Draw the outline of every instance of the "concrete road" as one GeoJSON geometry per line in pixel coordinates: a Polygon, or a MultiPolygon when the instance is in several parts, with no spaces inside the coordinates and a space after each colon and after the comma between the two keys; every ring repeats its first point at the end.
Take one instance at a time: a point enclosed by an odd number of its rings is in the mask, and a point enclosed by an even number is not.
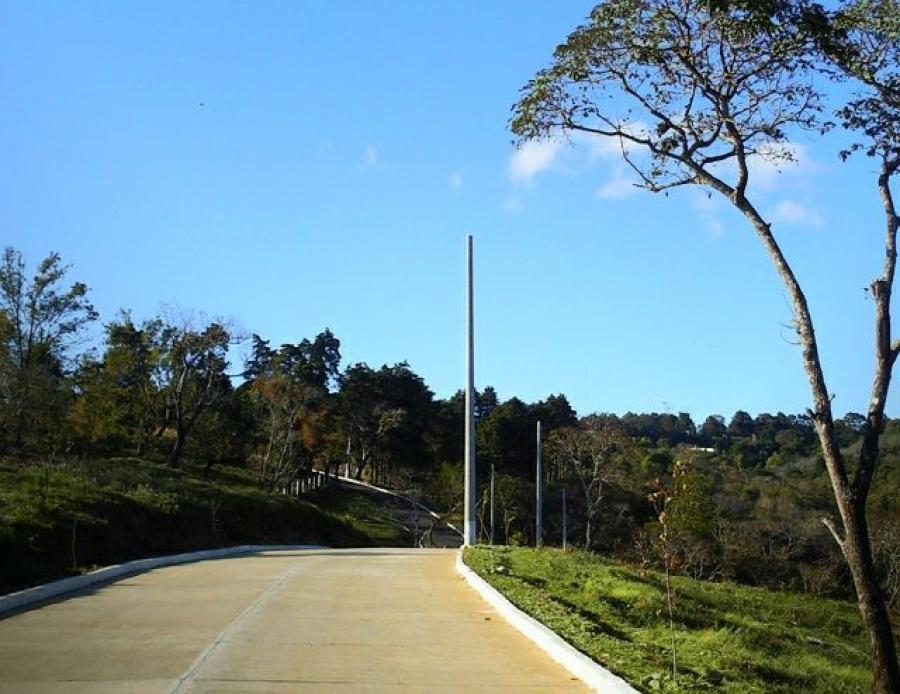
{"type": "Polygon", "coordinates": [[[276,552],[162,568],[121,580],[0,621],[0,692],[319,692],[584,691],[584,686],[516,631],[455,574],[453,550],[362,549],[276,552]]]}

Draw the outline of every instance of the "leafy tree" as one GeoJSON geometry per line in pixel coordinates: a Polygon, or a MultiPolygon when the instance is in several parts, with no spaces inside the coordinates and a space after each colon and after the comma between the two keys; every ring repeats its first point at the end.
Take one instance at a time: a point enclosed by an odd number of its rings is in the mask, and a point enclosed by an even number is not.
{"type": "Polygon", "coordinates": [[[753,443],[751,439],[741,437],[732,439],[731,445],[728,452],[735,464],[740,469],[744,469],[757,466],[759,459],[757,446],[753,443]]]}
{"type": "Polygon", "coordinates": [[[226,396],[232,386],[226,372],[227,364],[227,351],[230,340],[229,332],[224,325],[218,322],[212,322],[201,328],[194,328],[187,321],[178,325],[169,321],[160,330],[160,358],[158,372],[160,390],[164,401],[163,417],[156,435],[170,434],[172,440],[169,452],[169,461],[174,467],[179,464],[186,440],[202,415],[226,396]]]}
{"type": "Polygon", "coordinates": [[[428,435],[435,461],[442,463],[462,463],[464,442],[463,438],[465,406],[463,390],[459,390],[452,397],[437,402],[431,429],[428,435]]]}
{"type": "Polygon", "coordinates": [[[728,432],[731,436],[738,437],[751,437],[754,433],[754,420],[746,411],[737,410],[728,426],[728,432]]]}
{"type": "Polygon", "coordinates": [[[866,417],[858,413],[848,412],[845,416],[835,421],[835,428],[836,434],[839,444],[842,448],[850,446],[863,437],[866,426],[866,417]]]}
{"type": "Polygon", "coordinates": [[[572,427],[577,426],[578,422],[577,414],[564,394],[549,395],[545,400],[534,404],[531,409],[535,418],[540,420],[545,430],[550,431],[557,428],[572,427]]]}
{"type": "Polygon", "coordinates": [[[477,419],[482,419],[490,415],[493,410],[498,406],[499,400],[495,389],[491,386],[486,386],[483,391],[475,393],[475,415],[477,419]]]}
{"type": "Polygon", "coordinates": [[[267,342],[256,335],[252,335],[252,351],[244,372],[251,377],[246,384],[249,399],[257,414],[260,438],[251,459],[257,470],[260,484],[265,489],[272,490],[304,466],[309,466],[316,451],[327,453],[321,458],[328,468],[338,443],[330,437],[327,424],[331,413],[328,404],[329,385],[337,379],[340,357],[339,342],[327,328],[312,341],[305,339],[297,344],[284,344],[277,350],[270,349],[267,342]]]}
{"type": "Polygon", "coordinates": [[[842,530],[827,520],[851,570],[862,616],[873,644],[876,691],[900,691],[900,678],[893,635],[875,569],[866,522],[865,504],[875,466],[891,369],[900,349],[890,331],[890,300],[896,257],[896,234],[899,223],[889,185],[900,164],[896,60],[900,48],[896,2],[854,2],[833,21],[846,35],[827,30],[811,33],[804,24],[781,22],[784,3],[767,3],[765,12],[748,11],[749,3],[687,0],[609,0],[594,8],[588,23],[576,29],[555,51],[553,63],[528,82],[513,112],[512,131],[523,140],[552,137],[562,132],[614,138],[642,186],[655,192],[686,185],[701,185],[723,196],[748,222],[769,255],[793,305],[793,320],[814,402],[811,412],[841,517],[842,530]],[[858,146],[881,163],[878,181],[886,218],[884,271],[870,288],[876,305],[876,366],[866,430],[856,474],[851,481],[836,435],[830,396],[822,368],[811,312],[803,291],[770,225],[747,192],[756,159],[779,162],[792,159],[789,131],[820,127],[821,98],[808,74],[818,66],[809,44],[815,43],[839,70],[839,78],[855,77],[865,91],[843,111],[845,125],[864,137],[858,146]]]}
{"type": "Polygon", "coordinates": [[[245,468],[255,452],[258,441],[257,430],[259,423],[247,389],[229,388],[228,392],[198,420],[186,445],[186,456],[204,463],[204,474],[208,476],[214,465],[227,465],[245,468]]]}
{"type": "Polygon", "coordinates": [[[640,468],[646,478],[649,480],[666,477],[670,472],[674,463],[672,455],[667,452],[659,451],[653,451],[644,455],[640,462],[640,468]]]}
{"type": "MultiPolygon", "coordinates": [[[[544,403],[529,405],[517,397],[513,397],[494,408],[490,415],[480,422],[477,429],[477,441],[479,465],[488,470],[492,464],[496,466],[497,471],[529,478],[532,473],[536,454],[535,427],[537,421],[543,417],[552,418],[553,414],[544,403]]],[[[545,426],[544,429],[548,434],[553,426],[545,426]]]]}
{"type": "Polygon", "coordinates": [[[697,428],[689,413],[681,412],[678,415],[678,427],[681,434],[681,440],[686,442],[695,440],[697,435],[697,428]]]}
{"type": "Polygon", "coordinates": [[[356,475],[359,479],[369,470],[376,476],[383,479],[393,469],[399,466],[418,468],[432,463],[433,449],[429,444],[429,434],[435,407],[432,393],[421,378],[410,369],[408,363],[403,362],[390,366],[384,366],[376,371],[364,363],[351,366],[343,374],[339,400],[339,414],[343,430],[349,441],[356,468],[356,475]]]}
{"type": "Polygon", "coordinates": [[[157,379],[161,356],[160,338],[163,325],[161,319],[155,318],[137,326],[127,312],[123,312],[118,319],[106,325],[106,346],[101,361],[86,363],[79,373],[81,394],[75,403],[71,418],[77,436],[85,446],[109,452],[126,450],[138,456],[144,454],[162,417],[163,403],[157,379]]]}
{"type": "Polygon", "coordinates": [[[900,342],[892,333],[890,312],[897,253],[896,238],[900,220],[891,187],[900,168],[900,8],[894,0],[854,0],[844,4],[824,23],[826,40],[818,42],[822,55],[835,69],[837,79],[849,78],[857,91],[838,113],[843,126],[858,139],[841,156],[846,158],[859,150],[878,163],[876,184],[884,217],[884,255],[882,273],[870,283],[869,292],[875,304],[875,367],[871,392],[855,474],[851,477],[837,441],[824,382],[816,393],[817,407],[814,418],[840,514],[843,531],[828,524],[851,570],[861,609],[873,646],[876,691],[900,691],[900,672],[892,630],[874,562],[866,515],[866,505],[879,457],[879,440],[885,425],[884,413],[893,367],[900,350],[900,342]],[[819,413],[828,405],[827,417],[819,413]]]}
{"type": "Polygon", "coordinates": [[[775,437],[775,441],[779,450],[783,455],[791,458],[806,455],[809,453],[811,447],[815,445],[814,435],[808,429],[796,428],[786,429],[778,432],[775,437]]]}
{"type": "Polygon", "coordinates": [[[0,446],[9,445],[20,451],[28,447],[40,448],[43,442],[51,440],[65,411],[66,399],[63,384],[71,349],[86,325],[96,320],[97,314],[87,297],[88,288],[83,283],[75,282],[67,290],[61,286],[69,270],[57,253],[51,253],[39,264],[35,275],[30,280],[26,275],[26,264],[22,254],[8,246],[0,262],[0,433],[0,446]]]}
{"type": "Polygon", "coordinates": [[[276,352],[270,348],[270,341],[263,339],[255,333],[251,335],[251,353],[245,364],[245,369],[243,376],[249,380],[254,379],[269,372],[276,354],[276,352]]]}
{"type": "Polygon", "coordinates": [[[513,475],[500,473],[495,476],[495,520],[503,534],[503,540],[505,544],[519,545],[524,544],[533,526],[533,518],[531,511],[534,492],[534,485],[525,483],[520,477],[513,475]]]}
{"type": "Polygon", "coordinates": [[[727,437],[727,426],[726,428],[724,417],[720,415],[711,415],[706,418],[701,426],[699,433],[702,443],[708,446],[714,446],[720,450],[724,448],[723,443],[727,437]]]}

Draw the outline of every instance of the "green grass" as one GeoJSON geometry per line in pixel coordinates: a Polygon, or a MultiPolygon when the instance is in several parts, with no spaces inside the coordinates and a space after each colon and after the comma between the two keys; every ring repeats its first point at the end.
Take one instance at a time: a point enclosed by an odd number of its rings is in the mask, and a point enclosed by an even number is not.
{"type": "Polygon", "coordinates": [[[855,604],[727,583],[715,583],[674,576],[678,677],[671,677],[671,641],[662,576],[608,561],[590,553],[543,549],[477,547],[466,550],[465,562],[519,607],[554,630],[579,649],[644,692],[714,691],[737,694],[774,693],[866,692],[871,688],[869,646],[855,604]]]}
{"type": "Polygon", "coordinates": [[[384,499],[379,503],[371,493],[346,487],[326,487],[311,494],[310,499],[320,508],[337,516],[364,533],[376,546],[410,546],[412,539],[410,534],[386,509],[384,499]]]}
{"type": "Polygon", "coordinates": [[[309,501],[260,491],[251,472],[239,468],[213,467],[205,477],[203,467],[185,464],[179,469],[142,459],[124,458],[49,465],[0,459],[0,593],[103,566],[143,557],[237,544],[322,544],[332,546],[368,546],[389,543],[385,532],[376,532],[370,522],[357,522],[354,513],[331,512],[309,501]]]}

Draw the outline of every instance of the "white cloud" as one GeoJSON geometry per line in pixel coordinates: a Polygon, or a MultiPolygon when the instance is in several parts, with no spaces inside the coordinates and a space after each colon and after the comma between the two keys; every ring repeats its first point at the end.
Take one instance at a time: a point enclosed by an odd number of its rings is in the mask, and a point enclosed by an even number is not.
{"type": "Polygon", "coordinates": [[[610,180],[598,189],[596,193],[598,197],[605,199],[621,199],[636,193],[639,189],[635,184],[635,180],[625,174],[619,169],[610,180]]]}
{"type": "Polygon", "coordinates": [[[451,174],[448,181],[451,189],[454,191],[459,191],[463,188],[464,180],[462,173],[456,172],[451,174]]]}
{"type": "Polygon", "coordinates": [[[509,176],[515,182],[530,182],[535,175],[551,166],[562,148],[562,143],[558,140],[546,139],[548,140],[530,140],[525,142],[514,151],[509,160],[509,176]]]}
{"type": "Polygon", "coordinates": [[[820,212],[816,209],[808,205],[790,199],[782,201],[778,204],[773,212],[772,216],[774,220],[790,224],[814,226],[821,226],[823,223],[823,218],[820,212]]]}
{"type": "Polygon", "coordinates": [[[378,162],[378,152],[376,146],[370,143],[365,146],[363,157],[363,164],[370,167],[375,166],[378,162]]]}

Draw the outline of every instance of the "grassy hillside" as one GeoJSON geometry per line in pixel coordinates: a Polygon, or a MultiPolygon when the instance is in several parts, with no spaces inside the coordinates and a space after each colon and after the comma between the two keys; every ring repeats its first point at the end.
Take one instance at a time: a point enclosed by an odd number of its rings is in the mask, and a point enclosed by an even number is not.
{"type": "Polygon", "coordinates": [[[205,478],[203,469],[186,464],[179,469],[141,459],[125,458],[50,465],[24,464],[10,459],[0,460],[0,593],[102,566],[143,557],[214,547],[242,544],[311,543],[333,546],[365,546],[379,544],[406,544],[396,529],[376,528],[367,520],[377,511],[366,498],[348,498],[325,509],[310,501],[263,493],[258,488],[252,473],[238,468],[216,467],[205,478]]]}
{"type": "Polygon", "coordinates": [[[389,504],[392,498],[386,496],[381,498],[362,489],[356,490],[347,485],[325,487],[312,493],[309,498],[322,510],[340,517],[365,534],[374,546],[411,546],[412,537],[407,529],[390,512],[389,504]]]}
{"type": "Polygon", "coordinates": [[[674,577],[678,677],[671,678],[671,641],[662,576],[609,562],[593,554],[552,549],[478,548],[466,550],[466,562],[519,607],[552,628],[569,642],[641,690],[671,692],[713,691],[740,694],[779,692],[787,693],[864,692],[871,688],[868,644],[855,604],[727,583],[715,583],[674,577]]]}

